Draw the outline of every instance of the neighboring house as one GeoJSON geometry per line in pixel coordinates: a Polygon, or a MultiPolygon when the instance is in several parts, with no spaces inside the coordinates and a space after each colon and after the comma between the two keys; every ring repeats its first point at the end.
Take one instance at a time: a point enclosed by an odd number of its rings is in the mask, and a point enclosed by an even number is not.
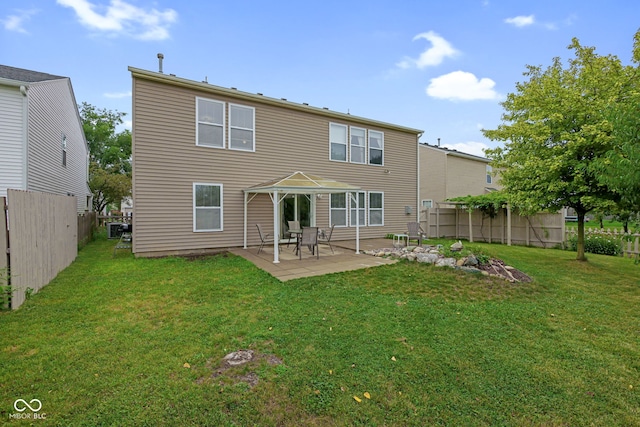
{"type": "Polygon", "coordinates": [[[420,196],[422,209],[436,207],[438,203],[443,204],[447,199],[470,195],[479,195],[502,189],[491,167],[489,159],[441,147],[420,143],[420,196]]]}
{"type": "Polygon", "coordinates": [[[255,224],[261,224],[267,233],[277,229],[282,238],[288,220],[299,220],[301,224],[326,228],[335,223],[333,240],[355,239],[357,221],[360,238],[372,238],[405,231],[407,222],[417,220],[419,202],[418,185],[418,140],[422,131],[293,102],[216,86],[161,73],[129,67],[133,81],[133,252],[138,256],[157,256],[243,246],[246,228],[248,246],[261,243],[255,224]],[[296,171],[345,183],[358,189],[358,206],[343,193],[321,194],[314,191],[286,190],[287,176],[294,180],[302,177],[296,171]],[[272,202],[273,193],[266,193],[274,183],[281,185],[276,202],[272,202]]]}
{"type": "Polygon", "coordinates": [[[0,65],[0,197],[7,195],[7,189],[30,190],[77,197],[77,210],[81,212],[91,209],[91,192],[88,186],[88,149],[70,79],[66,77],[0,65]]]}

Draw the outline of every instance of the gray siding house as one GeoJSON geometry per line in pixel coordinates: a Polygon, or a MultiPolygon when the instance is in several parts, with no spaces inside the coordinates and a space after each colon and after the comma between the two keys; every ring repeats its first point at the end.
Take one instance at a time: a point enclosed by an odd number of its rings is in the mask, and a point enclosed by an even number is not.
{"type": "Polygon", "coordinates": [[[7,195],[7,189],[29,190],[64,195],[76,196],[78,213],[91,209],[91,192],[88,186],[88,149],[70,79],[45,73],[0,65],[0,197],[7,195]]]}
{"type": "Polygon", "coordinates": [[[266,232],[277,230],[281,238],[289,220],[299,220],[302,226],[335,227],[332,240],[352,240],[358,235],[362,238],[375,238],[406,231],[406,222],[418,220],[418,140],[423,131],[293,102],[218,86],[175,76],[129,67],[133,83],[133,252],[140,257],[203,252],[211,249],[237,247],[258,245],[260,241],[256,225],[260,223],[266,232]],[[274,203],[274,194],[255,191],[294,177],[320,177],[346,184],[357,189],[351,198],[345,193],[309,191],[281,188],[274,203]]]}

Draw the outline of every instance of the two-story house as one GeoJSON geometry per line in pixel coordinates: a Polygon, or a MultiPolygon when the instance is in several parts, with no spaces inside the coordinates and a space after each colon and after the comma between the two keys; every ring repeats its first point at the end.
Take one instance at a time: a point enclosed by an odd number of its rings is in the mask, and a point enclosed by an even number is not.
{"type": "Polygon", "coordinates": [[[282,238],[287,220],[298,220],[301,224],[327,228],[335,223],[333,240],[381,237],[406,230],[406,222],[417,220],[419,202],[418,183],[418,140],[423,131],[288,101],[155,72],[129,67],[133,80],[133,250],[137,256],[160,256],[260,244],[255,224],[262,224],[269,233],[276,230],[282,238]],[[306,176],[330,179],[357,189],[351,199],[346,192],[310,190],[305,194],[300,184],[295,188],[281,187],[274,202],[274,192],[266,189],[288,177],[298,179],[306,176]]]}
{"type": "Polygon", "coordinates": [[[422,209],[435,208],[437,204],[443,204],[448,199],[470,195],[479,195],[498,190],[502,188],[499,182],[499,178],[491,167],[489,159],[442,147],[420,143],[420,196],[422,209]]]}
{"type": "Polygon", "coordinates": [[[45,73],[0,65],[0,196],[7,196],[7,189],[30,190],[77,197],[77,209],[80,213],[91,208],[91,192],[88,186],[88,149],[70,78],[45,73]]]}

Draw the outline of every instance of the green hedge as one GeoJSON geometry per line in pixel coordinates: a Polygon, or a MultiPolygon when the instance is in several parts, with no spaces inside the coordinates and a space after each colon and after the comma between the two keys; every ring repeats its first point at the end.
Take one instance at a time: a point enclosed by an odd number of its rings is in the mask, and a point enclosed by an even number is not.
{"type": "MultiPolygon", "coordinates": [[[[610,255],[615,256],[620,255],[622,250],[621,245],[621,239],[610,236],[595,234],[585,234],[585,252],[597,254],[610,255]]],[[[572,235],[568,240],[568,250],[577,251],[577,235],[572,235]]]]}

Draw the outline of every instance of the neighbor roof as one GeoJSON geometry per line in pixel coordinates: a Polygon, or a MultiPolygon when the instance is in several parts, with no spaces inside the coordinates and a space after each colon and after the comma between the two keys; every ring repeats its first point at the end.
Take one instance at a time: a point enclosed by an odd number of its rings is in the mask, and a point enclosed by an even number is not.
{"type": "Polygon", "coordinates": [[[46,73],[17,68],[4,65],[0,65],[0,78],[30,83],[37,82],[52,80],[66,79],[68,77],[59,76],[46,73]]]}

